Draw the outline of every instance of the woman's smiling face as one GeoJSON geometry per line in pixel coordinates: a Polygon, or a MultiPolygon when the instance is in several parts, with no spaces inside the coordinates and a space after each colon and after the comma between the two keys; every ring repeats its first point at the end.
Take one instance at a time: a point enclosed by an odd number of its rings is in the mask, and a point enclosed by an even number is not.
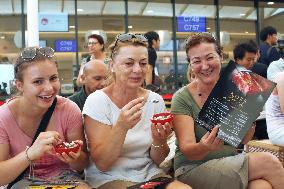
{"type": "Polygon", "coordinates": [[[112,67],[115,74],[115,78],[116,82],[118,82],[129,87],[141,87],[144,81],[147,69],[148,61],[148,52],[146,47],[142,46],[127,45],[127,46],[120,47],[117,54],[116,54],[114,58],[112,67]]]}
{"type": "Polygon", "coordinates": [[[42,61],[44,62],[36,62],[30,63],[30,65],[23,70],[23,76],[22,81],[16,81],[17,88],[21,92],[23,97],[29,101],[30,103],[42,108],[46,108],[50,107],[54,99],[58,93],[60,88],[60,84],[58,76],[57,66],[53,61],[47,60],[42,61]]]}
{"type": "Polygon", "coordinates": [[[189,58],[193,74],[194,74],[196,78],[205,84],[212,84],[216,82],[219,78],[219,76],[221,68],[221,59],[220,55],[216,52],[216,47],[214,43],[211,43],[203,42],[189,49],[187,53],[189,58]]]}

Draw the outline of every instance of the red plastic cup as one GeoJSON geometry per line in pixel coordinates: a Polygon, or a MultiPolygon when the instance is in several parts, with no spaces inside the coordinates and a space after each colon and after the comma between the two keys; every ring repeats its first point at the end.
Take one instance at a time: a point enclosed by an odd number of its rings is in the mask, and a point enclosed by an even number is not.
{"type": "Polygon", "coordinates": [[[64,153],[69,154],[71,152],[77,153],[80,147],[80,144],[77,142],[72,141],[71,143],[65,142],[60,143],[54,146],[55,152],[60,154],[64,154],[62,153],[66,152],[64,153]]]}
{"type": "Polygon", "coordinates": [[[160,113],[153,115],[152,120],[151,118],[151,122],[155,124],[155,125],[159,123],[163,125],[167,124],[165,123],[170,123],[173,119],[173,115],[169,112],[163,112],[165,113],[160,113]]]}

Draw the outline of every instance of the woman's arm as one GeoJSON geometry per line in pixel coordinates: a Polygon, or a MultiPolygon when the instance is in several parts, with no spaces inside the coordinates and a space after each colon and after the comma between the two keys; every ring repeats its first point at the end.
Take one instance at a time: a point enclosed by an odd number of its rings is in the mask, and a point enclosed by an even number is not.
{"type": "Polygon", "coordinates": [[[87,136],[89,148],[90,148],[90,154],[97,167],[102,171],[107,171],[115,162],[121,154],[126,135],[129,129],[133,128],[141,119],[142,112],[141,108],[143,107],[144,103],[144,98],[138,98],[133,100],[126,105],[122,108],[119,116],[116,122],[113,126],[107,125],[95,120],[90,117],[86,115],[85,118],[85,128],[87,136]]]}
{"type": "Polygon", "coordinates": [[[81,170],[82,172],[87,165],[88,163],[88,155],[86,145],[86,143],[83,131],[83,125],[82,127],[78,127],[72,130],[72,132],[68,133],[67,134],[67,142],[71,142],[73,141],[80,140],[82,145],[80,149],[80,152],[75,154],[74,152],[73,157],[71,159],[72,155],[68,156],[67,155],[65,156],[67,159],[71,168],[80,172],[81,170]]]}
{"type": "Polygon", "coordinates": [[[14,157],[10,159],[8,159],[9,157],[9,145],[7,144],[0,144],[0,186],[5,185],[11,182],[26,169],[29,165],[29,160],[27,159],[25,151],[24,151],[20,153],[14,157]]]}
{"type": "Polygon", "coordinates": [[[107,171],[111,166],[119,157],[121,153],[124,142],[128,129],[123,129],[123,128],[116,125],[112,127],[108,125],[103,124],[93,119],[88,116],[85,116],[85,126],[89,149],[90,150],[90,154],[98,169],[102,171],[107,171]]]}
{"type": "Polygon", "coordinates": [[[212,133],[207,132],[201,139],[198,143],[196,141],[194,129],[194,122],[192,117],[185,115],[174,115],[174,121],[173,119],[174,127],[174,128],[181,152],[189,159],[194,160],[200,160],[204,158],[210,151],[214,151],[218,150],[222,147],[223,143],[223,141],[217,138],[216,135],[218,131],[218,127],[217,126],[210,132],[212,133]]]}
{"type": "Polygon", "coordinates": [[[284,72],[283,72],[278,75],[276,80],[277,84],[277,90],[279,98],[280,105],[281,111],[284,115],[284,72]]]}
{"type": "Polygon", "coordinates": [[[172,132],[172,125],[168,123],[167,123],[163,126],[160,124],[156,124],[158,125],[152,124],[151,126],[153,141],[150,148],[150,156],[155,163],[155,164],[160,165],[160,163],[162,163],[169,153],[170,150],[168,145],[167,142],[168,137],[172,132]]]}

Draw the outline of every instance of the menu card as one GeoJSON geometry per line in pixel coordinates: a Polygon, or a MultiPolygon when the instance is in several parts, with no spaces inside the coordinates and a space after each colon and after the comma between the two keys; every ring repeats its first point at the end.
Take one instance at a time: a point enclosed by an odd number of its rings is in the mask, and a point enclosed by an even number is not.
{"type": "Polygon", "coordinates": [[[211,92],[200,112],[197,119],[194,121],[209,131],[211,131],[215,126],[220,125],[217,137],[223,140],[229,144],[235,147],[239,145],[254,121],[256,120],[262,110],[265,103],[269,97],[276,85],[276,84],[231,61],[224,69],[221,74],[220,78],[211,92]]]}

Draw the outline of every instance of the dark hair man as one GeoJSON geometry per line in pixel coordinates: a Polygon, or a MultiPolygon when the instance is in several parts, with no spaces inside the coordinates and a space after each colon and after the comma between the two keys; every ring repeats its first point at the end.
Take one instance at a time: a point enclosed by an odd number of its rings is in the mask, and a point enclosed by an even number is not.
{"type": "Polygon", "coordinates": [[[253,66],[255,63],[255,58],[257,53],[257,49],[252,45],[248,43],[244,43],[236,45],[233,51],[234,57],[235,62],[240,65],[250,70],[253,66]]]}
{"type": "Polygon", "coordinates": [[[148,40],[148,62],[149,60],[148,70],[146,74],[146,80],[145,78],[146,85],[154,84],[155,80],[155,71],[154,71],[157,58],[157,55],[156,50],[158,50],[160,46],[160,40],[159,35],[157,32],[153,31],[148,31],[150,32],[145,33],[145,36],[148,40]]]}
{"type": "Polygon", "coordinates": [[[272,46],[275,46],[277,43],[277,30],[274,28],[270,26],[266,26],[268,27],[263,28],[260,33],[260,38],[263,43],[261,44],[259,49],[260,51],[260,57],[259,62],[267,65],[268,67],[271,62],[279,59],[280,57],[279,53],[275,47],[272,46]]]}

